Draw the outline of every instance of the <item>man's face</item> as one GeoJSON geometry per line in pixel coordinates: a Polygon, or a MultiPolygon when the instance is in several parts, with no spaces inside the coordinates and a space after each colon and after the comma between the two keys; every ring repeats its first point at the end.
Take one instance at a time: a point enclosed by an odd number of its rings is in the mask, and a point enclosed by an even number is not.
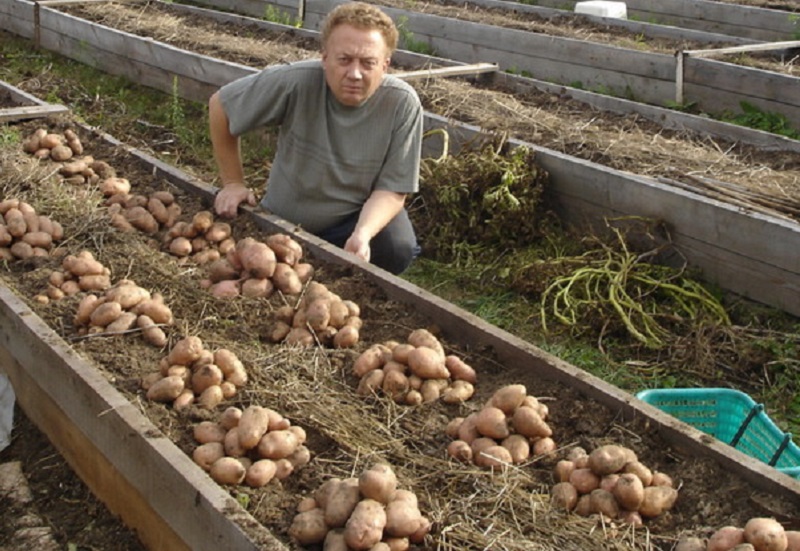
{"type": "Polygon", "coordinates": [[[322,52],[322,61],[327,84],[338,101],[345,105],[356,106],[368,99],[379,87],[389,65],[389,58],[385,41],[379,31],[359,29],[348,24],[342,24],[333,29],[322,52]]]}

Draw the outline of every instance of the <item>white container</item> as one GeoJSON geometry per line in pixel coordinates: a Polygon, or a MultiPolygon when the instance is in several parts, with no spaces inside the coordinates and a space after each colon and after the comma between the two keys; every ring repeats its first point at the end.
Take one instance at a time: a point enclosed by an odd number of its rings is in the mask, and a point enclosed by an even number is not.
{"type": "Polygon", "coordinates": [[[614,18],[627,19],[626,3],[622,2],[603,0],[586,0],[588,1],[577,2],[574,9],[575,13],[614,18]]]}

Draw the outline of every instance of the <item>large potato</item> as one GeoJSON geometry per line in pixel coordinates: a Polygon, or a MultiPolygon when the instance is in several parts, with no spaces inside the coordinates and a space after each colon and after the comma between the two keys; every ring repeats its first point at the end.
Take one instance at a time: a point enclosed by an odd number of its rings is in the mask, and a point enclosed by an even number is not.
{"type": "Polygon", "coordinates": [[[397,487],[397,477],[389,464],[379,463],[362,472],[359,478],[359,488],[362,495],[366,498],[373,499],[381,503],[385,504],[392,500],[395,494],[397,487]]]}
{"type": "Polygon", "coordinates": [[[365,499],[359,502],[345,525],[344,535],[347,545],[354,550],[367,550],[381,541],[387,520],[384,505],[372,499],[365,499]]]}
{"type": "Polygon", "coordinates": [[[324,515],[324,511],[320,508],[316,508],[298,514],[295,516],[289,529],[289,534],[299,545],[311,545],[321,543],[324,541],[329,529],[325,522],[324,515]]]}

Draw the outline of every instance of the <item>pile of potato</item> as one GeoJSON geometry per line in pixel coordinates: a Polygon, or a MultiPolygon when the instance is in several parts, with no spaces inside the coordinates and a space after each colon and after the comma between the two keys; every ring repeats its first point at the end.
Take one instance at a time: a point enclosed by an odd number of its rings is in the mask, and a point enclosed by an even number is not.
{"type": "Polygon", "coordinates": [[[45,257],[50,255],[55,243],[63,238],[63,229],[61,224],[51,219],[47,216],[38,214],[32,205],[19,199],[7,199],[0,202],[0,249],[0,260],[10,260],[25,259],[35,256],[45,257]]]}
{"type": "Polygon", "coordinates": [[[215,220],[212,212],[205,210],[196,213],[190,221],[177,221],[164,235],[164,248],[171,254],[179,258],[179,263],[190,261],[197,265],[204,265],[219,259],[235,246],[235,240],[232,236],[232,229],[229,223],[215,220]]]}
{"type": "Polygon", "coordinates": [[[556,444],[552,437],[553,432],[547,421],[548,407],[533,396],[528,396],[526,386],[519,384],[513,384],[502,387],[495,392],[479,411],[474,412],[465,417],[456,417],[449,422],[446,428],[447,435],[454,439],[448,446],[447,451],[450,456],[462,462],[475,464],[476,466],[490,468],[502,468],[510,464],[519,464],[525,462],[530,456],[542,456],[552,454],[556,449],[556,444]]]}
{"type": "Polygon", "coordinates": [[[180,206],[175,200],[173,194],[167,191],[155,191],[148,196],[130,193],[130,183],[126,178],[111,177],[101,181],[100,190],[107,198],[105,202],[112,226],[120,230],[129,232],[136,231],[151,235],[163,229],[172,228],[177,222],[182,210],[180,206]]]}
{"type": "Polygon", "coordinates": [[[296,306],[287,305],[277,309],[274,314],[274,323],[269,335],[271,342],[303,346],[312,346],[318,343],[324,346],[332,346],[336,348],[351,348],[359,342],[362,320],[360,316],[360,307],[352,300],[344,300],[321,283],[310,280],[296,306]]]}
{"type": "Polygon", "coordinates": [[[23,140],[23,151],[32,155],[40,159],[49,159],[59,162],[67,161],[71,159],[76,155],[81,155],[83,152],[83,146],[77,134],[69,128],[62,133],[48,131],[46,128],[38,128],[29,136],[23,140]]]}
{"type": "Polygon", "coordinates": [[[165,346],[167,342],[166,335],[161,326],[173,324],[173,317],[170,307],[164,303],[161,293],[153,293],[141,287],[132,280],[124,279],[106,289],[104,295],[88,294],[80,300],[73,322],[78,335],[113,334],[125,333],[136,328],[140,330],[146,342],[159,347],[165,346]]]}
{"type": "Polygon", "coordinates": [[[310,462],[310,450],[305,446],[306,434],[302,427],[292,425],[290,421],[274,410],[259,405],[252,405],[242,410],[236,407],[230,407],[225,410],[218,421],[203,421],[194,427],[194,438],[199,444],[193,452],[193,460],[211,475],[217,483],[230,485],[244,484],[255,488],[264,486],[274,479],[283,480],[310,462]]]}
{"type": "Polygon", "coordinates": [[[353,374],[360,378],[357,393],[363,396],[372,395],[380,391],[398,403],[412,405],[433,402],[440,399],[449,404],[462,403],[473,396],[477,379],[475,370],[456,355],[447,355],[439,339],[428,330],[420,328],[412,331],[404,344],[394,341],[372,345],[357,357],[352,368],[353,374]]]}
{"type": "Polygon", "coordinates": [[[769,517],[756,517],[748,520],[743,528],[733,525],[725,526],[716,530],[707,540],[696,537],[681,538],[674,551],[800,551],[800,531],[786,530],[776,519],[769,517]]]}
{"type": "Polygon", "coordinates": [[[193,404],[211,410],[217,407],[223,400],[232,398],[247,382],[248,378],[246,369],[234,352],[223,348],[212,351],[206,348],[198,336],[186,336],[178,341],[160,363],[158,370],[142,378],[141,385],[148,399],[156,402],[171,403],[176,410],[184,409],[193,404]]]}
{"type": "Polygon", "coordinates": [[[622,445],[608,444],[599,447],[588,453],[583,448],[577,447],[571,449],[567,459],[560,460],[555,466],[554,475],[557,482],[552,488],[551,495],[554,506],[585,516],[600,514],[610,519],[618,519],[633,525],[641,525],[643,519],[656,517],[671,509],[678,496],[678,491],[674,488],[672,479],[664,473],[655,472],[639,461],[634,451],[622,445]]]}
{"type": "Polygon", "coordinates": [[[303,290],[304,286],[313,276],[314,269],[311,264],[302,262],[303,252],[301,245],[287,234],[274,234],[267,237],[265,241],[260,241],[252,237],[246,237],[237,241],[222,257],[209,263],[207,267],[208,277],[201,282],[202,286],[209,289],[214,296],[221,298],[231,298],[241,295],[253,298],[269,298],[276,290],[286,295],[299,295],[303,290]]]}
{"type": "Polygon", "coordinates": [[[416,495],[410,491],[397,488],[397,478],[390,465],[383,463],[378,463],[362,472],[360,476],[346,479],[332,478],[320,485],[313,496],[302,500],[288,533],[300,545],[323,544],[323,548],[328,551],[366,550],[379,551],[406,551],[412,543],[421,544],[431,528],[431,522],[420,512],[416,495]]]}
{"type": "Polygon", "coordinates": [[[62,260],[60,269],[52,271],[48,277],[47,288],[44,294],[40,294],[34,297],[37,302],[45,304],[52,300],[60,300],[66,296],[70,296],[82,291],[103,291],[111,287],[110,270],[95,258],[90,250],[83,250],[76,254],[68,254],[62,260]]]}

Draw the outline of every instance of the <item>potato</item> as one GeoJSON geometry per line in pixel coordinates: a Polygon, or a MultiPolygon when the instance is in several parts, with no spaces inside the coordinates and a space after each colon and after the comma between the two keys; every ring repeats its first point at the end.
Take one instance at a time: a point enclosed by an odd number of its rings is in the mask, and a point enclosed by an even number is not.
{"type": "Polygon", "coordinates": [[[615,473],[623,469],[628,460],[628,453],[622,446],[610,444],[598,447],[589,454],[589,467],[592,471],[601,476],[608,474],[615,473]]]}
{"type": "Polygon", "coordinates": [[[474,385],[477,381],[477,376],[474,369],[457,356],[453,355],[447,355],[445,358],[445,366],[449,372],[452,379],[465,381],[474,385]]]}
{"type": "Polygon", "coordinates": [[[226,455],[233,457],[242,457],[248,452],[239,442],[239,433],[236,427],[227,430],[223,443],[226,455]]]}
{"type": "Polygon", "coordinates": [[[381,503],[385,504],[392,500],[397,489],[397,478],[390,465],[383,463],[378,463],[363,471],[359,478],[359,489],[362,495],[366,498],[373,499],[381,503]]]}
{"type": "Polygon", "coordinates": [[[214,481],[220,484],[231,485],[239,484],[244,481],[246,474],[246,468],[237,458],[231,457],[223,457],[212,463],[209,473],[214,481]]]}
{"type": "Polygon", "coordinates": [[[50,152],[50,157],[55,161],[61,162],[66,161],[72,158],[75,152],[68,146],[63,144],[59,144],[52,148],[50,152]]]}
{"type": "Polygon", "coordinates": [[[101,303],[97,295],[87,294],[81,300],[78,305],[76,313],[73,319],[73,323],[77,326],[87,325],[89,323],[91,315],[95,308],[101,303]]]}
{"type": "Polygon", "coordinates": [[[249,486],[255,488],[259,488],[264,486],[270,482],[275,476],[277,468],[274,461],[267,459],[261,459],[252,463],[252,464],[246,471],[244,482],[249,486]]]}
{"type": "Polygon", "coordinates": [[[656,486],[665,486],[670,488],[674,486],[672,478],[667,474],[662,472],[654,471],[652,474],[651,485],[656,486]]]}
{"type": "Polygon", "coordinates": [[[208,410],[212,410],[220,404],[224,398],[222,390],[219,385],[212,385],[203,390],[197,398],[196,402],[200,407],[208,410]]]}
{"type": "Polygon", "coordinates": [[[591,498],[590,494],[582,494],[584,495],[579,495],[578,500],[573,511],[578,516],[586,517],[592,514],[593,512],[591,508],[591,498]]]}
{"type": "Polygon", "coordinates": [[[567,459],[564,459],[557,462],[554,468],[554,477],[557,482],[564,482],[569,481],[569,478],[572,472],[576,467],[574,462],[567,459]]]}
{"type": "Polygon", "coordinates": [[[601,514],[610,519],[616,519],[619,515],[620,510],[619,505],[613,495],[609,492],[600,488],[596,488],[590,494],[590,508],[595,513],[601,514]]]}
{"type": "Polygon", "coordinates": [[[393,537],[408,537],[415,533],[419,526],[422,515],[418,508],[413,504],[403,500],[391,501],[386,505],[386,524],[384,530],[385,533],[393,537]]]}
{"type": "Polygon", "coordinates": [[[632,473],[622,473],[611,491],[619,504],[624,509],[634,511],[638,510],[644,498],[644,486],[640,478],[636,475],[632,473]]]}
{"type": "Polygon", "coordinates": [[[9,249],[12,255],[17,258],[24,260],[30,258],[34,256],[34,248],[29,244],[23,241],[15,241],[9,249]]]}
{"type": "Polygon", "coordinates": [[[444,403],[451,404],[463,403],[471,398],[474,394],[475,390],[473,384],[465,380],[457,379],[441,392],[441,399],[444,403]]]}
{"type": "Polygon", "coordinates": [[[382,385],[383,392],[390,398],[399,403],[404,400],[405,396],[410,388],[408,378],[403,373],[395,370],[384,371],[384,375],[382,385]]]}
{"type": "Polygon", "coordinates": [[[359,341],[360,336],[358,328],[352,325],[345,325],[338,330],[334,336],[333,341],[333,346],[336,348],[351,348],[356,345],[359,341]]]}
{"type": "Polygon", "coordinates": [[[301,468],[309,463],[311,459],[311,452],[309,448],[301,444],[294,452],[285,458],[293,467],[294,470],[301,468]]]}
{"type": "Polygon", "coordinates": [[[458,429],[458,438],[470,444],[480,436],[476,423],[478,413],[474,412],[469,414],[460,425],[458,429]]]}
{"type": "Polygon", "coordinates": [[[473,453],[470,444],[462,440],[454,440],[447,446],[447,452],[449,456],[463,463],[471,463],[473,459],[473,453]]]}
{"type": "Polygon", "coordinates": [[[461,424],[465,419],[462,417],[456,417],[449,420],[445,428],[445,434],[449,437],[453,439],[458,438],[458,431],[461,424]]]}
{"type": "Polygon", "coordinates": [[[196,336],[188,336],[178,340],[167,356],[168,363],[172,365],[184,365],[189,366],[200,357],[204,347],[202,340],[196,336]]]}
{"type": "MultiPolygon", "coordinates": [[[[344,530],[340,528],[333,529],[328,532],[323,543],[322,551],[349,551],[349,549],[344,538],[344,530]]],[[[371,550],[375,550],[374,546],[371,550]]]]}
{"type": "Polygon", "coordinates": [[[512,434],[502,440],[501,445],[510,451],[513,464],[518,464],[522,463],[528,459],[530,455],[530,444],[528,438],[518,434],[512,434]]]}
{"type": "Polygon", "coordinates": [[[653,474],[651,470],[645,465],[639,461],[632,461],[625,464],[622,471],[624,473],[631,473],[639,477],[643,484],[643,486],[649,486],[652,484],[653,474]]]}
{"type": "Polygon", "coordinates": [[[359,502],[345,525],[344,535],[347,545],[354,550],[368,550],[374,545],[381,541],[386,523],[386,513],[382,504],[374,500],[366,499],[359,502]]]}
{"type": "Polygon", "coordinates": [[[445,355],[444,349],[441,343],[435,335],[428,330],[419,328],[411,332],[407,338],[407,342],[416,347],[426,347],[435,350],[443,359],[445,355]]]}
{"type": "Polygon", "coordinates": [[[384,377],[384,372],[380,369],[376,369],[365,374],[360,380],[356,392],[360,396],[368,396],[376,394],[378,389],[381,389],[384,377]]]}
{"type": "Polygon", "coordinates": [[[568,511],[572,511],[578,503],[578,493],[575,487],[568,482],[559,482],[552,487],[551,494],[551,504],[556,508],[568,511]]]}
{"type": "Polygon", "coordinates": [[[541,456],[550,455],[557,451],[557,446],[554,440],[549,437],[540,437],[542,438],[533,439],[532,451],[532,455],[539,457],[541,456]]]}
{"type": "Polygon", "coordinates": [[[614,473],[601,477],[600,482],[600,488],[610,492],[612,492],[621,475],[614,473]]]}
{"type": "Polygon", "coordinates": [[[201,422],[194,426],[193,431],[193,436],[196,441],[201,444],[212,442],[217,442],[221,444],[223,442],[226,431],[219,423],[207,420],[201,422]]]}
{"type": "Polygon", "coordinates": [[[331,528],[343,528],[361,499],[359,492],[359,484],[357,479],[347,479],[333,485],[329,493],[324,517],[327,525],[331,528]]]}
{"type": "Polygon", "coordinates": [[[212,465],[219,459],[225,456],[223,445],[219,442],[207,442],[198,446],[193,450],[192,455],[194,462],[206,471],[210,470],[212,465]]]}
{"type": "Polygon", "coordinates": [[[293,519],[289,532],[290,537],[300,545],[304,546],[322,543],[325,539],[329,529],[325,522],[323,509],[316,508],[297,514],[293,519]]]}
{"type": "Polygon", "coordinates": [[[266,242],[275,253],[276,257],[281,261],[291,266],[293,266],[299,262],[303,255],[302,246],[287,234],[274,234],[267,237],[266,242]]]}
{"type": "Polygon", "coordinates": [[[502,446],[498,445],[492,445],[474,455],[475,464],[482,467],[499,468],[504,468],[512,463],[513,459],[509,450],[502,446]]]}
{"type": "Polygon", "coordinates": [[[179,376],[167,376],[157,381],[147,390],[146,395],[148,400],[159,402],[170,402],[177,398],[183,390],[185,386],[183,379],[179,376]]]}
{"type": "Polygon", "coordinates": [[[251,405],[244,409],[238,422],[237,430],[239,434],[239,441],[241,446],[246,449],[250,449],[256,447],[262,438],[267,433],[269,426],[269,415],[267,409],[261,406],[255,405],[251,405]]]}
{"type": "Polygon", "coordinates": [[[139,315],[136,322],[137,326],[142,330],[142,334],[145,341],[155,346],[162,347],[166,346],[167,342],[167,338],[165,332],[159,327],[155,323],[149,316],[139,315]]]}
{"type": "Polygon", "coordinates": [[[286,430],[276,430],[265,433],[256,446],[260,457],[275,460],[285,458],[292,454],[296,450],[299,445],[297,437],[293,432],[286,430]]]}
{"type": "Polygon", "coordinates": [[[251,277],[261,279],[271,278],[275,273],[277,263],[275,254],[267,244],[253,240],[240,248],[237,246],[237,251],[242,267],[251,277]]]}
{"type": "Polygon", "coordinates": [[[510,435],[506,414],[498,408],[491,406],[485,406],[478,414],[476,420],[476,428],[481,435],[498,440],[505,438],[510,435]]]}
{"type": "Polygon", "coordinates": [[[449,385],[446,379],[421,379],[416,375],[412,376],[421,380],[420,391],[424,403],[429,403],[434,402],[440,399],[443,388],[444,389],[449,385]]]}
{"type": "Polygon", "coordinates": [[[787,551],[800,551],[800,531],[792,530],[786,530],[787,542],[787,551]]]}
{"type": "Polygon", "coordinates": [[[552,434],[552,430],[549,426],[534,409],[525,407],[518,407],[513,413],[511,419],[511,425],[516,432],[530,438],[538,438],[550,437],[552,434]]]}
{"type": "Polygon", "coordinates": [[[408,353],[408,365],[412,373],[424,379],[446,379],[451,375],[445,366],[444,357],[438,351],[421,345],[408,353]]]}
{"type": "Polygon", "coordinates": [[[146,300],[151,299],[151,295],[149,291],[130,281],[119,282],[106,291],[105,296],[109,301],[114,301],[119,303],[123,309],[127,310],[135,307],[146,300]]]}
{"type": "Polygon", "coordinates": [[[710,536],[707,542],[707,551],[727,551],[740,544],[745,542],[744,537],[744,529],[736,526],[731,525],[719,528],[710,536]]]}
{"type": "Polygon", "coordinates": [[[173,315],[171,310],[163,301],[163,296],[156,292],[151,298],[143,300],[137,304],[132,310],[139,315],[146,315],[152,319],[155,323],[168,325],[173,323],[173,315]]]}
{"type": "Polygon", "coordinates": [[[136,314],[129,312],[122,312],[120,316],[106,326],[104,331],[110,334],[121,334],[126,332],[132,328],[135,325],[137,318],[136,314]]]}
{"type": "Polygon", "coordinates": [[[524,385],[507,385],[494,392],[488,402],[495,407],[510,415],[521,405],[528,392],[524,385]]]}
{"type": "Polygon", "coordinates": [[[665,486],[649,486],[644,489],[644,498],[638,510],[642,517],[652,518],[660,515],[671,508],[674,504],[678,496],[678,492],[673,488],[665,486]]]}
{"type": "Polygon", "coordinates": [[[276,288],[285,294],[292,295],[296,295],[300,294],[303,288],[303,284],[300,279],[296,271],[288,264],[281,262],[277,262],[272,277],[273,282],[276,288]]]}
{"type": "Polygon", "coordinates": [[[588,494],[595,489],[600,487],[600,477],[588,468],[575,468],[569,476],[569,481],[576,489],[581,494],[588,494]]]}
{"type": "Polygon", "coordinates": [[[362,377],[370,371],[381,368],[385,362],[384,353],[380,346],[381,345],[372,345],[361,353],[356,359],[353,365],[352,370],[353,374],[358,377],[362,377]]]}
{"type": "Polygon", "coordinates": [[[744,527],[744,536],[745,542],[752,544],[756,551],[787,551],[788,543],[784,527],[778,521],[773,518],[767,517],[755,517],[748,520],[744,527]]]}
{"type": "Polygon", "coordinates": [[[122,214],[129,223],[135,228],[140,231],[149,234],[157,233],[159,226],[157,221],[149,211],[143,206],[134,206],[124,210],[122,214]]]}

